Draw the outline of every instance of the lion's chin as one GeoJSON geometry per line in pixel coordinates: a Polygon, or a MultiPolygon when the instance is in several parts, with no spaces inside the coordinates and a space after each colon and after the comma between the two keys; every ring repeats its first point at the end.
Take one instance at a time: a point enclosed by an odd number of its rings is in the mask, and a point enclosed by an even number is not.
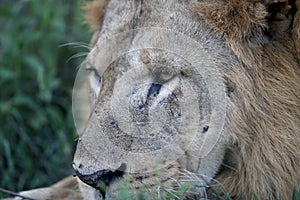
{"type": "Polygon", "coordinates": [[[88,185],[83,182],[78,178],[77,179],[80,191],[84,200],[103,200],[104,198],[102,196],[100,191],[88,185]]]}
{"type": "Polygon", "coordinates": [[[140,199],[142,196],[142,199],[155,199],[166,196],[174,196],[183,195],[180,197],[193,196],[188,199],[194,199],[194,196],[202,197],[205,192],[205,189],[209,180],[205,180],[193,173],[188,171],[181,171],[176,164],[173,164],[164,169],[159,172],[153,174],[153,172],[141,174],[131,174],[125,173],[123,177],[122,177],[113,180],[105,190],[105,192],[98,190],[84,183],[78,179],[81,191],[84,195],[84,199],[98,200],[101,199],[109,200],[113,199],[117,199],[120,197],[126,197],[126,199],[140,199]],[[199,187],[195,187],[195,185],[199,185],[199,187]],[[183,190],[182,191],[178,193],[179,190],[183,190]]]}
{"type": "Polygon", "coordinates": [[[205,191],[204,183],[199,180],[195,181],[190,185],[170,177],[162,182],[157,182],[161,179],[151,177],[143,179],[137,179],[133,175],[130,180],[125,178],[119,179],[113,182],[107,187],[105,192],[105,196],[101,195],[102,193],[98,190],[83,183],[83,188],[81,190],[85,196],[84,197],[85,200],[111,200],[118,199],[121,197],[125,199],[160,199],[160,197],[172,197],[176,196],[177,198],[184,199],[198,199],[204,196],[205,191]],[[193,185],[201,185],[204,187],[196,187],[193,185]]]}

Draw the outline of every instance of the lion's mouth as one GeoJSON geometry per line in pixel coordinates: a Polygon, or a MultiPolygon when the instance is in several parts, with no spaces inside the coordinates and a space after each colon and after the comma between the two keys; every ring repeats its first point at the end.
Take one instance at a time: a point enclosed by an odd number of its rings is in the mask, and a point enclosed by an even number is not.
{"type": "Polygon", "coordinates": [[[118,180],[122,178],[125,173],[124,171],[126,170],[126,165],[123,163],[119,168],[114,171],[113,171],[106,169],[97,171],[94,173],[85,175],[80,173],[79,171],[75,169],[75,174],[80,180],[98,190],[99,190],[103,198],[104,199],[105,199],[106,189],[107,188],[113,183],[118,180]]]}

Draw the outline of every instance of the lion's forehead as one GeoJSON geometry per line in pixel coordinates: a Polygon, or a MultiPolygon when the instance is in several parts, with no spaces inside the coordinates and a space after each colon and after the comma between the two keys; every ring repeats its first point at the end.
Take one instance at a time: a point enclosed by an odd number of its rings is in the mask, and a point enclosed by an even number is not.
{"type": "MultiPolygon", "coordinates": [[[[236,58],[221,37],[214,32],[198,15],[194,10],[194,1],[155,0],[151,1],[128,1],[110,0],[105,10],[105,14],[103,18],[102,26],[98,34],[98,41],[88,56],[88,63],[98,69],[100,76],[106,68],[102,67],[108,65],[103,63],[118,49],[128,49],[135,43],[142,42],[140,39],[141,35],[149,35],[149,38],[155,37],[157,33],[145,30],[150,27],[163,28],[165,37],[160,38],[158,37],[155,38],[156,42],[155,46],[169,39],[169,43],[173,43],[171,34],[168,38],[168,31],[173,32],[178,32],[188,39],[185,40],[193,40],[202,46],[201,51],[198,51],[198,56],[205,58],[211,57],[212,65],[219,66],[222,70],[231,66],[228,64],[236,62],[236,58]],[[110,42],[110,49],[106,48],[101,42],[110,38],[119,38],[121,41],[117,41],[112,45],[110,42]],[[105,48],[105,54],[98,53],[105,48]],[[134,33],[125,35],[124,33],[131,31],[134,33]],[[124,38],[118,36],[123,34],[124,38]],[[205,52],[205,54],[201,54],[201,52],[205,52]],[[135,32],[131,30],[136,30],[135,32]]],[[[190,45],[182,45],[176,48],[183,48],[190,45]]],[[[150,46],[153,45],[153,40],[150,46]]],[[[133,62],[139,61],[138,59],[133,62]]],[[[153,55],[151,55],[152,60],[153,55]]],[[[161,48],[168,49],[163,47],[161,48]]]]}
{"type": "Polygon", "coordinates": [[[98,37],[101,38],[109,37],[115,34],[134,29],[149,27],[158,27],[172,30],[180,32],[192,38],[201,43],[206,45],[207,49],[211,48],[214,51],[224,51],[224,46],[226,46],[223,41],[218,35],[213,33],[212,29],[200,18],[194,7],[194,0],[183,1],[179,0],[156,0],[138,1],[134,0],[130,1],[110,0],[106,8],[101,30],[98,37]]]}

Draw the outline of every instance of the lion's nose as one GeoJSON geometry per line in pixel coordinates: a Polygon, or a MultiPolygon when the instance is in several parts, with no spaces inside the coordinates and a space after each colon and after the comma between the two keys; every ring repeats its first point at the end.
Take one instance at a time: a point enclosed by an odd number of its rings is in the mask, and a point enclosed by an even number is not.
{"type": "Polygon", "coordinates": [[[80,164],[79,163],[78,168],[74,163],[73,165],[73,169],[74,167],[75,174],[80,180],[89,185],[100,191],[103,197],[105,197],[105,188],[111,184],[109,183],[111,183],[116,180],[123,177],[126,166],[125,164],[122,164],[118,169],[114,171],[106,169],[100,170],[90,174],[82,174],[80,168],[82,168],[82,165],[80,164]]]}

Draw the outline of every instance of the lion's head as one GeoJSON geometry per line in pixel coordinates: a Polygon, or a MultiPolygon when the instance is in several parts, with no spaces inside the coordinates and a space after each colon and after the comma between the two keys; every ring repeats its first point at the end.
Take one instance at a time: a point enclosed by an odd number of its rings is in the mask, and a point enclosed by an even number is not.
{"type": "Polygon", "coordinates": [[[220,0],[221,1],[141,0],[101,0],[90,3],[86,6],[88,18],[97,30],[92,43],[93,47],[86,60],[85,67],[89,74],[89,103],[91,110],[89,117],[79,138],[74,160],[74,167],[78,178],[92,187],[87,187],[86,191],[96,199],[113,199],[122,184],[128,184],[132,195],[142,188],[148,197],[154,199],[171,195],[172,198],[195,198],[215,194],[222,196],[224,191],[236,199],[251,199],[256,196],[262,199],[277,198],[279,194],[285,199],[291,196],[293,187],[299,185],[300,173],[300,155],[297,149],[300,145],[300,70],[297,54],[298,49],[297,4],[284,2],[220,0]],[[184,188],[185,192],[181,193],[175,192],[184,188]],[[278,22],[278,14],[282,20],[278,22]]]}

